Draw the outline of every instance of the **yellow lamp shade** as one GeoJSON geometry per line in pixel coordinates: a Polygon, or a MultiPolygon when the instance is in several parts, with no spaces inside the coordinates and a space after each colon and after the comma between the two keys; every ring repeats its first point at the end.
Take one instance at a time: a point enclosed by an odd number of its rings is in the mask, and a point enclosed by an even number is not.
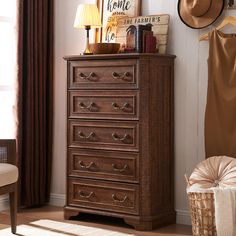
{"type": "Polygon", "coordinates": [[[85,28],[85,26],[89,26],[92,28],[97,28],[101,27],[101,21],[97,6],[94,4],[79,4],[77,10],[75,19],[74,24],[74,28],[85,28]]]}

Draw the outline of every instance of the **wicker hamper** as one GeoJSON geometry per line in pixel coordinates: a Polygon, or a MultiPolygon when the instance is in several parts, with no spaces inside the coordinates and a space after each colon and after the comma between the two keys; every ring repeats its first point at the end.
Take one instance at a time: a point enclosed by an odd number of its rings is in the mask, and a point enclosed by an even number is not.
{"type": "Polygon", "coordinates": [[[217,234],[215,215],[214,194],[212,188],[215,188],[222,187],[220,188],[236,186],[236,159],[231,157],[223,156],[214,156],[207,159],[201,162],[197,165],[189,178],[185,174],[185,178],[187,183],[187,193],[189,201],[190,213],[191,211],[192,230],[193,236],[216,236],[217,234]]]}
{"type": "Polygon", "coordinates": [[[193,236],[216,236],[215,216],[214,201],[214,197],[213,192],[208,191],[206,192],[188,192],[189,205],[191,214],[192,228],[192,230],[193,236]]]}

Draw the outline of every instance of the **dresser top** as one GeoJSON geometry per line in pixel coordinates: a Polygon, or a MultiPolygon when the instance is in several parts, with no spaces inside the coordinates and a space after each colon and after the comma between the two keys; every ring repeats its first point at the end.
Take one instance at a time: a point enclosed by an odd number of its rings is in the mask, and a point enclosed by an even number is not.
{"type": "Polygon", "coordinates": [[[96,59],[100,60],[105,59],[129,59],[148,58],[154,57],[165,58],[173,58],[173,59],[177,56],[168,54],[149,53],[121,53],[119,54],[105,54],[87,55],[71,55],[63,57],[66,60],[72,61],[75,60],[92,60],[96,59]]]}

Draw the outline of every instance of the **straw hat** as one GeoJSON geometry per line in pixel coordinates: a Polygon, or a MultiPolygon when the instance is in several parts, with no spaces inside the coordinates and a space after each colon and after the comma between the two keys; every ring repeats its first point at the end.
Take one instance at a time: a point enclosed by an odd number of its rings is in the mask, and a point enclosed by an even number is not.
{"type": "Polygon", "coordinates": [[[195,29],[198,29],[206,27],[213,23],[221,14],[223,10],[224,6],[224,0],[179,0],[178,3],[178,9],[179,15],[182,21],[188,26],[195,29]]]}

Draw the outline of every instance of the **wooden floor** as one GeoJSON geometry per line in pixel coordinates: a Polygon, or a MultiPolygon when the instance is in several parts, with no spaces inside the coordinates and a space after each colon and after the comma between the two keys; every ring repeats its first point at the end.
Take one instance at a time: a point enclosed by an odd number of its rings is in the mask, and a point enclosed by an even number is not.
{"type": "MultiPolygon", "coordinates": [[[[163,228],[159,229],[149,232],[142,232],[136,231],[127,225],[121,220],[116,218],[104,217],[92,215],[82,214],[75,219],[68,221],[63,220],[63,209],[58,207],[46,206],[46,207],[22,210],[18,213],[18,224],[28,224],[28,223],[36,220],[45,219],[60,221],[72,223],[78,224],[86,226],[96,227],[104,229],[113,230],[123,233],[128,233],[134,236],[166,236],[170,235],[171,236],[192,235],[190,226],[178,225],[173,225],[163,228]]],[[[9,224],[9,212],[5,211],[0,213],[0,224],[9,224]]]]}

